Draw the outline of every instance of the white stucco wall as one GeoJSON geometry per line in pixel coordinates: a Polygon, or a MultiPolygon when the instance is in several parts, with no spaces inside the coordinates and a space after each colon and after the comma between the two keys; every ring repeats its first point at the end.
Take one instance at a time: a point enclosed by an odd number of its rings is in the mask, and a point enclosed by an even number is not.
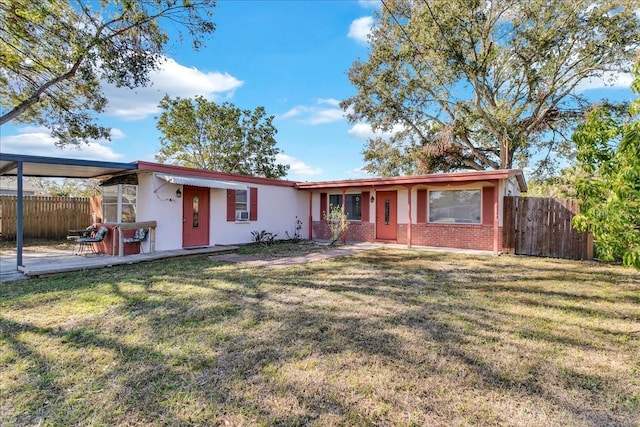
{"type": "Polygon", "coordinates": [[[287,239],[286,231],[292,237],[295,231],[296,223],[296,217],[302,221],[302,227],[300,231],[304,239],[308,238],[308,194],[290,187],[274,186],[255,184],[246,185],[258,188],[258,221],[228,222],[226,218],[226,190],[212,190],[211,194],[210,225],[210,244],[231,244],[248,243],[252,241],[251,231],[264,231],[277,234],[277,239],[287,239]]]}
{"type": "MultiPolygon", "coordinates": [[[[157,224],[155,246],[155,250],[168,250],[182,248],[182,199],[176,199],[176,189],[182,189],[180,185],[175,185],[154,177],[149,173],[147,174],[139,174],[138,183],[138,191],[136,217],[136,221],[148,221],[155,220],[157,224]]],[[[144,250],[148,251],[149,239],[146,239],[144,250]]]]}
{"type": "MultiPolygon", "coordinates": [[[[308,193],[290,187],[253,184],[245,184],[249,187],[258,187],[258,221],[226,222],[226,189],[210,189],[210,228],[209,245],[250,243],[252,239],[251,232],[263,230],[277,234],[277,239],[287,239],[287,233],[292,237],[296,227],[296,219],[300,219],[302,223],[301,234],[303,239],[308,239],[308,193]]],[[[176,189],[184,190],[181,185],[170,184],[148,173],[139,175],[137,207],[137,221],[155,220],[157,224],[155,246],[156,250],[168,250],[182,248],[182,209],[183,199],[176,198],[176,189]]],[[[148,250],[148,241],[144,250],[148,250]]]]}

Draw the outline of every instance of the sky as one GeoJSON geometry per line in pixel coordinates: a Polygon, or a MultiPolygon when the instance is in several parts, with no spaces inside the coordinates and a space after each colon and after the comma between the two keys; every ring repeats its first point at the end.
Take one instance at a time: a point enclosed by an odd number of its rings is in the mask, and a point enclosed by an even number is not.
{"type": "MultiPolygon", "coordinates": [[[[190,98],[200,95],[219,103],[228,101],[245,110],[264,106],[268,115],[273,115],[278,149],[282,151],[277,160],[291,166],[286,179],[301,181],[316,181],[364,178],[362,151],[372,129],[365,123],[348,123],[338,103],[356,93],[346,74],[354,61],[367,59],[369,51],[367,37],[375,8],[381,7],[378,0],[219,0],[214,17],[216,30],[207,40],[205,47],[194,53],[188,44],[170,44],[161,71],[151,73],[152,86],[133,90],[104,86],[103,90],[109,101],[106,111],[99,117],[101,125],[112,127],[112,138],[73,148],[58,149],[46,129],[29,126],[5,125],[0,128],[0,147],[2,152],[45,156],[79,158],[117,162],[156,161],[154,156],[160,147],[160,133],[156,128],[157,104],[163,96],[190,98]]],[[[630,89],[631,75],[615,76],[613,85],[605,88],[601,81],[584,82],[578,90],[596,97],[623,100],[633,99],[630,89]]]]}

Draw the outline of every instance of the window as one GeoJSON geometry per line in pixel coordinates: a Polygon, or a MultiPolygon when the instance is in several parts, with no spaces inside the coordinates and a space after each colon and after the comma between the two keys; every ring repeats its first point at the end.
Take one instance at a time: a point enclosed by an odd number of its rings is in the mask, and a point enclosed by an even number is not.
{"type": "Polygon", "coordinates": [[[136,222],[136,216],[137,185],[120,184],[116,185],[102,187],[102,200],[103,222],[113,222],[117,223],[124,222],[136,222]]]}
{"type": "MultiPolygon", "coordinates": [[[[350,221],[360,221],[362,217],[362,198],[361,194],[345,194],[345,209],[346,219],[350,221]]],[[[329,195],[329,202],[330,206],[335,206],[342,207],[342,195],[329,195]]]]}
{"type": "Polygon", "coordinates": [[[461,190],[429,191],[429,222],[434,223],[457,223],[480,224],[481,220],[481,190],[461,190]]]}
{"type": "Polygon", "coordinates": [[[248,221],[249,219],[248,190],[236,190],[235,201],[235,217],[236,221],[248,221]]]}
{"type": "Polygon", "coordinates": [[[199,197],[198,195],[194,195],[192,201],[192,228],[198,228],[199,226],[199,197]]]}
{"type": "Polygon", "coordinates": [[[254,187],[249,187],[248,190],[242,190],[228,189],[227,192],[226,215],[226,220],[230,222],[241,222],[258,221],[258,188],[254,187]]]}

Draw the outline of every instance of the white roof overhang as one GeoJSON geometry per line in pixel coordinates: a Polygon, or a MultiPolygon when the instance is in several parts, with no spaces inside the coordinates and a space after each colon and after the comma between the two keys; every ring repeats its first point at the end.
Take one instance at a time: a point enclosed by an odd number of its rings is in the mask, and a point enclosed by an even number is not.
{"type": "Polygon", "coordinates": [[[165,174],[155,173],[154,176],[167,182],[173,184],[220,189],[247,190],[247,186],[243,184],[225,181],[203,178],[190,176],[165,174]]]}

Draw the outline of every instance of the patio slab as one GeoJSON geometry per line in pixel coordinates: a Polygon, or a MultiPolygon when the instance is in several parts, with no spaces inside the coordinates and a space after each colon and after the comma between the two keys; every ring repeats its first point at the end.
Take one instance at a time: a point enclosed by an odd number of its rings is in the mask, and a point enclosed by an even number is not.
{"type": "Polygon", "coordinates": [[[23,252],[23,266],[16,271],[16,255],[0,255],[0,282],[31,277],[38,277],[73,271],[103,268],[118,265],[124,265],[161,259],[200,254],[223,253],[233,252],[237,250],[237,246],[212,246],[208,247],[161,251],[123,256],[123,257],[93,254],[78,256],[67,250],[50,250],[39,252],[23,252]]]}

